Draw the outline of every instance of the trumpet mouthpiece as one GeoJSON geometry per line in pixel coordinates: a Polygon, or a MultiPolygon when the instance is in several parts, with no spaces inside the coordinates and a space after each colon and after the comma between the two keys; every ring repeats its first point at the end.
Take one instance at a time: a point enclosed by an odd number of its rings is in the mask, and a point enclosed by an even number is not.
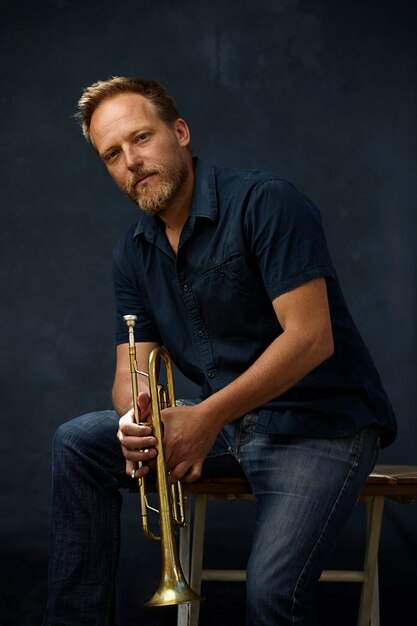
{"type": "Polygon", "coordinates": [[[137,321],[137,316],[135,315],[127,315],[123,316],[123,320],[124,320],[127,326],[134,326],[136,321],[137,321]]]}

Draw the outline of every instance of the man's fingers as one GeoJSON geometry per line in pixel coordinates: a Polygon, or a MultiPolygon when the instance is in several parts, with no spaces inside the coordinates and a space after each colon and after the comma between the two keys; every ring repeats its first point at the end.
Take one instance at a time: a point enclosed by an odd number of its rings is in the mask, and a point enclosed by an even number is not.
{"type": "Polygon", "coordinates": [[[177,465],[169,474],[168,481],[170,485],[180,480],[185,483],[190,483],[196,481],[201,475],[203,462],[196,462],[190,468],[187,462],[182,462],[177,465]]]}
{"type": "Polygon", "coordinates": [[[130,450],[141,450],[145,448],[154,448],[156,444],[156,439],[152,436],[144,436],[141,432],[135,431],[131,433],[121,432],[118,435],[119,441],[123,448],[130,450]]]}
{"type": "Polygon", "coordinates": [[[151,447],[146,447],[130,449],[122,445],[122,452],[126,459],[135,463],[140,462],[147,462],[153,459],[157,456],[157,452],[155,448],[151,447]]]}
{"type": "Polygon", "coordinates": [[[155,448],[156,440],[152,435],[152,429],[148,426],[136,424],[133,420],[133,410],[129,410],[125,415],[120,418],[117,436],[121,446],[122,452],[126,460],[126,474],[132,477],[139,478],[145,475],[149,470],[146,464],[156,457],[157,453],[155,448]],[[143,464],[142,468],[137,466],[143,464]]]}
{"type": "Polygon", "coordinates": [[[147,392],[140,392],[137,400],[138,406],[140,410],[141,416],[141,421],[144,421],[150,419],[151,411],[151,406],[150,397],[147,392]]]}
{"type": "Polygon", "coordinates": [[[182,478],[183,483],[191,483],[195,481],[199,478],[200,478],[202,471],[203,462],[200,462],[196,463],[186,472],[182,478]]]}
{"type": "Polygon", "coordinates": [[[129,477],[130,476],[134,477],[134,473],[137,468],[137,465],[131,461],[127,460],[126,463],[126,473],[129,477]]]}
{"type": "Polygon", "coordinates": [[[144,464],[140,467],[138,467],[138,464],[131,461],[126,461],[126,474],[130,477],[136,479],[142,478],[144,476],[149,472],[149,468],[148,466],[144,464]]]}
{"type": "Polygon", "coordinates": [[[152,435],[152,429],[148,426],[144,425],[140,425],[130,422],[119,422],[118,438],[120,442],[124,437],[129,437],[142,438],[152,435]]]}

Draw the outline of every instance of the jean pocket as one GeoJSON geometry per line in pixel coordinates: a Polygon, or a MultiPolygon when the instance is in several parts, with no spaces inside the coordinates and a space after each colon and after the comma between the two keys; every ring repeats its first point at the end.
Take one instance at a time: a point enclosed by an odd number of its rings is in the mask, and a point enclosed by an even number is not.
{"type": "Polygon", "coordinates": [[[244,445],[250,440],[252,436],[257,423],[258,417],[258,412],[251,412],[244,415],[241,419],[237,433],[236,442],[236,446],[237,450],[244,445]]]}

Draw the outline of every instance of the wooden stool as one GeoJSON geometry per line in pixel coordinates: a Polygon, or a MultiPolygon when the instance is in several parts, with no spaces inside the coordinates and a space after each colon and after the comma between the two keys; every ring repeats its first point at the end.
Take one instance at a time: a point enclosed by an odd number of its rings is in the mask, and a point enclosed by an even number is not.
{"type": "MultiPolygon", "coordinates": [[[[384,503],[386,497],[402,503],[413,503],[417,494],[417,466],[380,466],[375,467],[360,495],[360,500],[365,501],[367,518],[366,533],[366,546],[362,570],[325,570],[319,580],[329,582],[353,582],[361,584],[361,595],[357,626],[379,626],[378,563],[378,551],[384,503]]],[[[203,569],[204,536],[207,498],[242,501],[254,498],[248,482],[237,466],[232,471],[222,475],[222,471],[209,472],[194,483],[182,486],[187,497],[187,518],[190,520],[191,496],[194,500],[194,516],[192,546],[190,551],[191,535],[189,526],[180,530],[180,557],[184,573],[194,591],[201,592],[201,581],[244,581],[246,572],[242,570],[203,569]]],[[[177,626],[198,626],[200,603],[179,605],[177,626]]]]}

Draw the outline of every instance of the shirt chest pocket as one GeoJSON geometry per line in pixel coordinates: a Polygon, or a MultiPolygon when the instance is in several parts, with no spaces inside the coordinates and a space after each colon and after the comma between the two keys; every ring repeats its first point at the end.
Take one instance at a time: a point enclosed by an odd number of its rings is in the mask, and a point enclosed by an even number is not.
{"type": "Polygon", "coordinates": [[[236,300],[242,299],[246,301],[253,296],[254,286],[262,286],[262,281],[256,266],[251,265],[247,258],[240,253],[234,253],[223,261],[215,265],[204,270],[201,275],[202,295],[203,299],[212,298],[218,303],[222,302],[225,304],[231,303],[236,304],[236,300]]]}

